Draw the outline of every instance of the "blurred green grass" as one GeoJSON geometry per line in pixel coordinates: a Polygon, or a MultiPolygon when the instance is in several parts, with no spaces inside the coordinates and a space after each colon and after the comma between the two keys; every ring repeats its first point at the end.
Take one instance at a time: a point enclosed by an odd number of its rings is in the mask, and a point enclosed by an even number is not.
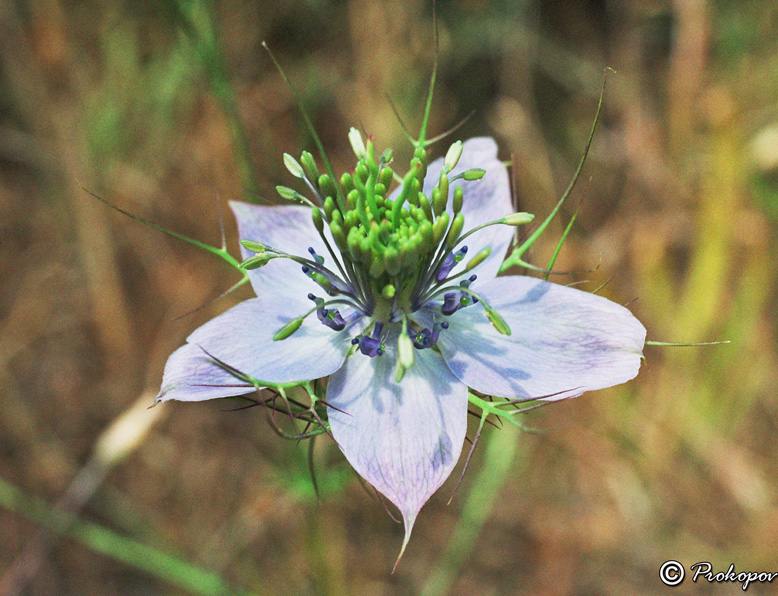
{"type": "MultiPolygon", "coordinates": [[[[411,128],[420,118],[433,51],[430,4],[416,2],[89,2],[25,1],[0,4],[0,334],[0,478],[28,494],[27,511],[39,511],[42,499],[101,529],[121,554],[128,539],[177,559],[175,574],[113,560],[58,533],[30,542],[44,517],[0,508],[0,583],[25,594],[194,594],[174,578],[192,566],[217,579],[212,593],[232,589],[265,594],[612,594],[659,593],[658,568],[667,559],[747,570],[778,570],[776,483],[778,352],[776,345],[776,215],[778,211],[778,143],[769,140],[778,123],[778,8],[766,2],[683,0],[667,3],[454,0],[440,3],[441,58],[431,131],[442,131],[476,109],[459,136],[494,135],[514,165],[519,206],[542,216],[550,210],[576,167],[593,115],[603,67],[613,67],[602,122],[584,173],[592,179],[580,214],[555,267],[560,270],[600,269],[584,276],[592,290],[613,275],[604,293],[627,303],[658,341],[730,340],[731,345],[705,348],[646,348],[646,365],[634,382],[535,412],[525,422],[543,432],[516,436],[489,428],[453,505],[444,506],[459,472],[423,510],[403,562],[389,575],[402,531],[359,484],[330,440],[319,440],[314,452],[322,498],[316,500],[308,474],[306,447],[278,440],[257,411],[224,412],[224,403],[156,407],[133,442],[111,425],[158,385],[165,359],[194,327],[250,293],[248,289],[181,321],[172,320],[215,296],[234,282],[232,273],[193,249],[109,212],[82,192],[81,184],[145,217],[213,244],[219,240],[215,195],[248,201],[287,181],[280,154],[313,148],[293,100],[260,45],[266,39],[294,83],[339,172],[351,166],[347,127],[362,126],[402,159],[410,152],[385,96],[389,94],[411,128]],[[116,436],[122,457],[96,448],[116,436]]],[[[529,256],[533,263],[547,264],[584,185],[529,256]]],[[[678,594],[703,591],[687,581],[678,594]]],[[[770,586],[752,585],[748,593],[767,593],[770,586]]]]}

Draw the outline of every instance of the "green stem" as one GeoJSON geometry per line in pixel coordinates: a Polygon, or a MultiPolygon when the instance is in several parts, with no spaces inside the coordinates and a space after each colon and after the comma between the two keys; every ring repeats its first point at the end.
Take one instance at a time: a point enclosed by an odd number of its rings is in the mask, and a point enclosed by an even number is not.
{"type": "Polygon", "coordinates": [[[569,222],[562,236],[559,241],[547,267],[547,269],[543,277],[543,281],[547,281],[552,271],[554,265],[564,243],[571,230],[579,212],[577,208],[569,222]]]}
{"type": "Polygon", "coordinates": [[[500,273],[506,270],[512,266],[520,264],[521,258],[526,251],[530,248],[553,220],[572,191],[580,175],[586,160],[594,135],[601,111],[607,78],[607,69],[603,76],[603,80],[595,116],[584,151],[573,178],[562,196],[550,214],[528,239],[523,244],[516,248],[500,267],[500,273]]]}
{"type": "Polygon", "coordinates": [[[113,204],[96,194],[82,186],[82,189],[90,195],[113,209],[138,222],[153,228],[177,239],[182,240],[214,255],[225,261],[231,266],[242,273],[245,278],[249,277],[247,273],[241,266],[240,262],[230,255],[228,251],[224,248],[218,248],[204,243],[166,228],[149,220],[133,214],[113,204]]]}
{"type": "Polygon", "coordinates": [[[311,134],[327,171],[336,189],[337,201],[342,213],[346,213],[347,209],[342,191],[324,147],[301,100],[292,86],[286,74],[265,42],[262,42],[262,46],[266,49],[279,73],[289,89],[302,115],[310,134],[311,134]]]}
{"type": "Polygon", "coordinates": [[[476,541],[489,517],[496,499],[508,479],[512,477],[511,470],[516,456],[518,441],[518,429],[507,426],[488,436],[483,466],[472,484],[472,488],[468,494],[458,522],[448,542],[447,547],[429,576],[421,592],[422,596],[443,596],[450,593],[457,576],[476,546],[476,541]]]}
{"type": "Polygon", "coordinates": [[[0,478],[0,506],[16,514],[27,518],[45,527],[56,534],[70,538],[92,550],[126,564],[146,573],[175,585],[192,593],[207,596],[253,596],[252,593],[233,589],[218,575],[194,565],[180,558],[116,533],[93,522],[81,520],[70,514],[57,510],[43,500],[23,492],[18,488],[0,478]]]}

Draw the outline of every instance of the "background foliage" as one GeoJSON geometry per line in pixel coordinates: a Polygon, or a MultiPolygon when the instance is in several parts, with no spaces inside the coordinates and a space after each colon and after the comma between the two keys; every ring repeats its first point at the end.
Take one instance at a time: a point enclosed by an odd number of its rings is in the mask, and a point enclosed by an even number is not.
{"type": "MultiPolygon", "coordinates": [[[[657,341],[733,340],[731,345],[708,348],[646,348],[646,364],[635,382],[533,412],[524,419],[538,433],[488,429],[456,499],[445,506],[458,472],[425,507],[399,570],[389,575],[403,533],[353,475],[331,440],[319,439],[314,454],[322,497],[317,501],[307,472],[307,449],[274,436],[258,409],[227,413],[230,403],[169,404],[149,410],[166,358],[196,326],[251,293],[247,288],[180,321],[174,318],[206,302],[237,281],[233,272],[205,254],[112,212],[81,190],[81,184],[131,211],[206,242],[219,243],[216,197],[250,200],[290,181],[280,155],[314,148],[288,91],[259,44],[267,40],[307,106],[339,172],[353,165],[346,134],[350,125],[361,125],[400,160],[411,153],[385,95],[391,96],[409,127],[417,127],[433,56],[431,6],[410,0],[259,2],[6,0],[0,8],[0,593],[40,595],[223,594],[659,594],[658,568],[664,560],[711,561],[716,569],[778,571],[776,238],[778,188],[778,4],[754,0],[546,1],[450,0],[439,3],[441,53],[431,132],[442,132],[473,110],[477,111],[456,137],[494,135],[514,168],[519,207],[544,216],[567,184],[585,143],[605,65],[612,67],[603,118],[574,201],[528,256],[545,265],[578,200],[587,194],[575,227],[557,263],[558,270],[600,269],[556,281],[587,281],[590,290],[614,276],[603,293],[631,307],[657,341]]],[[[688,580],[674,594],[708,593],[688,580]]],[[[750,586],[749,593],[768,593],[770,584],[750,586]]],[[[228,240],[235,246],[235,227],[228,219],[228,240]]],[[[731,586],[714,586],[712,593],[731,593],[731,586]]]]}

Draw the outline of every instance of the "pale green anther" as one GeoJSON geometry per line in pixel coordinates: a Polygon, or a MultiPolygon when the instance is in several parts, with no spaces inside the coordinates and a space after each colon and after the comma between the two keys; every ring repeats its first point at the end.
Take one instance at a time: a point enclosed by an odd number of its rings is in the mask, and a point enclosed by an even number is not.
{"type": "Polygon", "coordinates": [[[312,154],[307,151],[303,151],[301,155],[301,165],[306,176],[311,182],[316,183],[320,177],[319,171],[314,158],[312,154]]]}
{"type": "Polygon", "coordinates": [[[312,219],[315,227],[320,234],[323,232],[324,224],[324,219],[323,215],[321,211],[317,206],[312,209],[312,219]]]}
{"type": "Polygon", "coordinates": [[[456,186],[454,190],[452,205],[454,213],[458,213],[461,212],[463,204],[463,188],[460,186],[456,186]]]}
{"type": "Polygon", "coordinates": [[[511,335],[511,330],[509,326],[501,316],[498,312],[491,307],[484,304],[484,308],[487,316],[494,327],[500,334],[507,335],[511,335]]]}
{"type": "Polygon", "coordinates": [[[441,215],[445,210],[447,201],[447,197],[444,197],[439,187],[435,187],[432,192],[431,195],[433,210],[436,217],[441,215]]]}
{"type": "Polygon", "coordinates": [[[362,158],[366,155],[366,150],[364,142],[362,138],[361,134],[358,129],[352,127],[349,132],[348,137],[352,148],[357,158],[362,158]]]}
{"type": "Polygon", "coordinates": [[[303,178],[305,174],[303,168],[297,161],[294,157],[287,153],[283,153],[283,159],[284,163],[289,172],[294,176],[298,178],[303,178]]]}
{"type": "Polygon", "coordinates": [[[398,274],[402,266],[402,260],[400,252],[393,246],[389,246],[384,253],[385,264],[387,273],[392,277],[398,274]]]}
{"type": "Polygon", "coordinates": [[[414,348],[412,340],[407,333],[407,329],[403,326],[402,331],[398,339],[398,357],[400,368],[407,369],[413,366],[414,362],[414,348]]]}
{"type": "Polygon", "coordinates": [[[340,183],[344,194],[347,194],[356,188],[352,177],[350,173],[346,172],[341,177],[340,183]]]}
{"type": "Polygon", "coordinates": [[[254,241],[246,239],[241,239],[240,244],[249,251],[256,253],[261,253],[266,252],[267,246],[259,242],[254,241]]]}
{"type": "Polygon", "coordinates": [[[501,220],[504,224],[513,226],[524,225],[532,222],[535,216],[533,214],[522,212],[519,212],[508,215],[501,220]]]}
{"type": "Polygon", "coordinates": [[[433,242],[434,246],[438,246],[442,240],[447,230],[450,217],[447,211],[444,211],[438,219],[434,222],[433,227],[433,242]]]}
{"type": "MultiPolygon", "coordinates": [[[[326,197],[324,201],[323,208],[324,206],[324,212],[328,221],[332,221],[333,213],[335,210],[335,202],[332,195],[326,197]]],[[[321,177],[320,180],[321,183],[321,177]]]]}
{"type": "Polygon", "coordinates": [[[424,213],[427,220],[431,221],[433,220],[432,209],[429,201],[423,193],[419,193],[419,203],[421,208],[424,213]]]}
{"type": "Polygon", "coordinates": [[[241,261],[240,267],[245,270],[254,270],[264,266],[273,258],[277,256],[267,253],[260,253],[249,257],[242,262],[241,261]]]}
{"type": "Polygon", "coordinates": [[[279,195],[283,198],[289,200],[297,200],[299,195],[296,191],[288,187],[279,185],[280,186],[276,186],[276,190],[279,195]]]}
{"type": "Polygon", "coordinates": [[[453,170],[456,166],[462,154],[463,148],[462,142],[458,140],[450,146],[444,159],[444,168],[449,172],[453,170]]]}
{"type": "Polygon", "coordinates": [[[478,168],[473,168],[466,171],[462,173],[462,176],[465,180],[470,181],[480,180],[484,176],[486,172],[484,169],[478,168]]]}
{"type": "Polygon", "coordinates": [[[385,195],[386,191],[386,186],[382,183],[379,182],[375,184],[374,190],[376,197],[385,195]]]}
{"type": "MultiPolygon", "coordinates": [[[[412,214],[415,222],[420,223],[427,220],[432,219],[427,217],[424,209],[420,207],[413,208],[412,214]]],[[[419,198],[419,202],[421,199],[424,195],[420,192],[418,196],[419,198]]]]}
{"type": "Polygon", "coordinates": [[[446,247],[451,250],[456,244],[462,231],[464,224],[464,215],[460,212],[455,215],[448,233],[446,237],[446,247]]]}
{"type": "Polygon", "coordinates": [[[381,292],[382,296],[386,299],[392,299],[395,295],[396,291],[395,286],[391,284],[386,284],[383,288],[381,292]]]}
{"type": "Polygon", "coordinates": [[[330,198],[337,196],[337,191],[333,182],[331,178],[326,174],[322,174],[318,179],[318,186],[323,195],[330,198]]]}
{"type": "Polygon", "coordinates": [[[492,248],[487,246],[477,253],[467,264],[464,271],[469,271],[481,264],[490,254],[492,248]]]}
{"type": "Polygon", "coordinates": [[[343,216],[339,210],[333,210],[331,218],[331,222],[337,223],[342,225],[343,223],[343,216]]]}
{"type": "Polygon", "coordinates": [[[302,316],[292,320],[275,333],[273,337],[274,341],[278,341],[286,339],[298,330],[302,324],[304,319],[302,316]]]}

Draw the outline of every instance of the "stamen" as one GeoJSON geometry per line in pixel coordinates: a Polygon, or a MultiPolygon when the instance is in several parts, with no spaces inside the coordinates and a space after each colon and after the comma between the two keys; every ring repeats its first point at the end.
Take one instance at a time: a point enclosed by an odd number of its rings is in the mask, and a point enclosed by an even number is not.
{"type": "Polygon", "coordinates": [[[352,345],[358,345],[361,353],[370,357],[381,356],[385,351],[385,345],[381,340],[384,324],[376,321],[371,335],[361,334],[352,339],[352,345]]]}
{"type": "Polygon", "coordinates": [[[280,341],[289,337],[299,329],[306,318],[315,311],[323,310],[327,311],[328,317],[330,312],[333,313],[332,321],[338,325],[342,320],[344,324],[340,329],[336,329],[323,321],[323,323],[337,331],[341,330],[347,324],[363,316],[361,311],[351,300],[339,299],[324,301],[314,295],[309,293],[308,298],[315,302],[316,305],[302,315],[290,321],[278,330],[273,337],[274,341],[280,341]],[[349,315],[348,320],[342,318],[336,309],[329,311],[324,307],[333,305],[345,305],[354,308],[356,312],[349,315]]]}
{"type": "Polygon", "coordinates": [[[463,260],[468,251],[468,247],[464,245],[461,249],[454,253],[450,253],[445,259],[438,270],[436,276],[436,280],[440,282],[444,281],[452,269],[463,260]]]}
{"type": "Polygon", "coordinates": [[[308,251],[311,255],[316,263],[320,265],[322,265],[323,264],[325,260],[323,256],[318,255],[315,251],[313,247],[308,247],[308,251]]]}
{"type": "Polygon", "coordinates": [[[328,309],[324,307],[325,301],[321,298],[309,293],[307,297],[317,305],[317,316],[320,322],[326,326],[336,331],[342,330],[346,325],[348,321],[342,317],[338,309],[328,309]]]}
{"type": "Polygon", "coordinates": [[[449,328],[449,322],[434,323],[432,330],[425,328],[418,332],[414,337],[414,346],[418,349],[423,349],[430,348],[435,345],[436,345],[441,331],[449,328]]]}
{"type": "Polygon", "coordinates": [[[361,353],[372,358],[372,357],[384,355],[384,346],[378,339],[364,335],[360,335],[352,339],[352,344],[358,345],[361,353]]]}

